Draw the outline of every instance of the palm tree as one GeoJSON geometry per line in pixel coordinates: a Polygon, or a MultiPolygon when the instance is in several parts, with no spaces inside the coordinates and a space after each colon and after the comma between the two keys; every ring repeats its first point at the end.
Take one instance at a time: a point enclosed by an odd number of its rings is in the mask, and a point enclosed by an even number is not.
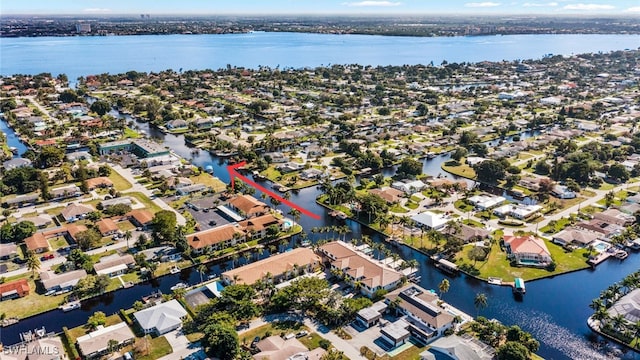
{"type": "Polygon", "coordinates": [[[299,222],[301,217],[301,213],[300,210],[293,208],[287,213],[292,216],[295,222],[297,223],[299,222]]]}
{"type": "Polygon", "coordinates": [[[448,292],[450,288],[450,281],[449,283],[448,279],[443,279],[439,285],[438,288],[440,292],[440,296],[441,300],[444,294],[444,293],[448,292]]]}
{"type": "Polygon", "coordinates": [[[129,241],[132,237],[132,232],[129,230],[127,230],[124,235],[124,237],[127,243],[127,248],[129,248],[129,241]]]}
{"type": "Polygon", "coordinates": [[[596,311],[601,308],[604,307],[604,303],[603,303],[602,299],[598,298],[595,299],[594,298],[589,306],[589,307],[595,311],[596,311]]]}
{"type": "Polygon", "coordinates": [[[612,325],[616,331],[621,332],[625,328],[626,320],[624,316],[625,315],[619,314],[611,318],[612,325]]]}
{"type": "Polygon", "coordinates": [[[397,314],[398,307],[399,308],[402,301],[402,300],[403,299],[398,296],[393,300],[389,302],[389,309],[396,314],[397,314]]]}
{"type": "Polygon", "coordinates": [[[480,309],[486,308],[488,304],[487,301],[487,296],[483,293],[478,293],[474,298],[474,306],[476,307],[477,313],[477,317],[479,313],[480,309]]]}
{"type": "Polygon", "coordinates": [[[419,264],[418,260],[415,259],[411,259],[407,261],[407,265],[408,264],[410,269],[417,271],[419,266],[419,264]]]}
{"type": "Polygon", "coordinates": [[[186,290],[183,288],[176,288],[176,289],[172,291],[173,298],[176,299],[183,299],[186,294],[186,290]]]}
{"type": "Polygon", "coordinates": [[[232,265],[235,269],[235,266],[237,266],[237,262],[239,258],[239,257],[238,253],[234,253],[232,256],[232,265]]]}
{"type": "Polygon", "coordinates": [[[234,274],[232,278],[232,283],[237,285],[238,281],[242,280],[239,276],[238,274],[234,274]]]}
{"type": "Polygon", "coordinates": [[[243,258],[244,256],[246,263],[244,264],[248,264],[249,263],[252,256],[252,255],[250,251],[247,251],[243,253],[243,258]]]}
{"type": "Polygon", "coordinates": [[[198,271],[200,276],[201,282],[203,282],[203,274],[208,270],[206,266],[207,265],[201,264],[202,265],[198,266],[197,271],[198,271]]]}
{"type": "Polygon", "coordinates": [[[32,277],[35,278],[35,272],[40,269],[41,264],[40,260],[37,256],[32,250],[28,250],[26,254],[26,265],[28,270],[32,272],[32,277]]]}

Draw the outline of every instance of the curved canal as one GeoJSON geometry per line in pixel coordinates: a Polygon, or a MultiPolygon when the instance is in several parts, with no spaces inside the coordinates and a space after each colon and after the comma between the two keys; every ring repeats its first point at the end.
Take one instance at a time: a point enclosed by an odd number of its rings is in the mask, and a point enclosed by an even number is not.
{"type": "MultiPolygon", "coordinates": [[[[479,313],[487,318],[495,318],[508,325],[517,324],[534,335],[541,343],[539,354],[547,359],[640,359],[640,355],[631,351],[615,352],[618,347],[608,343],[590,331],[586,324],[586,319],[592,312],[588,305],[604,288],[640,267],[640,256],[634,254],[624,261],[610,260],[600,265],[594,270],[586,270],[528,283],[526,296],[519,300],[514,298],[510,288],[492,286],[467,276],[450,277],[427,265],[427,256],[406,246],[398,249],[404,259],[417,259],[421,265],[419,272],[421,278],[420,285],[428,289],[436,289],[443,278],[448,278],[451,284],[449,292],[444,295],[445,300],[471,314],[477,314],[472,301],[479,292],[487,294],[488,306],[479,313]]],[[[70,328],[84,324],[89,316],[97,310],[110,314],[131,306],[136,300],[157,290],[170,294],[170,287],[179,281],[194,284],[200,282],[200,274],[194,269],[185,269],[179,274],[165,276],[127,289],[123,289],[83,303],[82,309],[66,313],[56,310],[25,319],[15,325],[2,329],[2,343],[11,344],[18,341],[20,332],[44,326],[50,331],[61,331],[63,325],[70,328]]],[[[146,123],[138,122],[139,128],[150,136],[159,138],[174,151],[199,166],[213,165],[215,176],[226,182],[230,181],[224,162],[205,151],[194,153],[185,145],[183,136],[163,133],[146,123]]],[[[320,215],[320,221],[305,216],[299,221],[312,239],[315,235],[310,233],[311,227],[336,225],[340,221],[330,217],[325,209],[314,202],[320,192],[315,186],[291,194],[291,200],[320,215]]],[[[452,176],[441,170],[440,165],[449,158],[449,154],[444,154],[424,162],[424,172],[430,175],[452,176]]],[[[377,241],[381,240],[377,234],[353,221],[346,220],[351,232],[346,238],[359,237],[366,233],[377,241]]],[[[208,265],[210,273],[218,274],[225,269],[233,266],[229,263],[208,265]]],[[[521,138],[535,135],[531,133],[522,133],[521,138]]],[[[392,170],[385,170],[385,176],[394,174],[392,170]]],[[[284,206],[279,206],[286,213],[289,209],[284,206]]],[[[240,257],[240,263],[244,265],[245,259],[240,257]]],[[[260,258],[268,256],[265,252],[260,258]]]]}

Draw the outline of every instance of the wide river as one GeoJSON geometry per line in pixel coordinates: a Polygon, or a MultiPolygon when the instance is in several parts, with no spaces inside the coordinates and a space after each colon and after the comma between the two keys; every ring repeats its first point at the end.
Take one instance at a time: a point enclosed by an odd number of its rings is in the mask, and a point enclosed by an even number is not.
{"type": "MultiPolygon", "coordinates": [[[[392,65],[427,63],[493,61],[540,58],[548,54],[568,55],[589,52],[604,52],[638,47],[638,35],[530,35],[436,38],[424,38],[284,33],[253,33],[228,35],[172,35],[164,36],[0,38],[0,74],[66,73],[71,80],[88,74],[125,72],[130,70],[143,71],[202,69],[217,69],[228,66],[298,68],[333,64],[392,65]]],[[[539,354],[548,359],[616,359],[622,357],[611,353],[612,346],[606,345],[586,327],[586,318],[592,313],[588,305],[604,288],[640,267],[640,256],[634,254],[624,261],[610,260],[597,268],[528,283],[526,296],[520,301],[515,300],[509,288],[495,287],[465,276],[450,278],[451,288],[444,299],[474,315],[473,297],[480,292],[487,294],[489,305],[480,314],[510,324],[518,324],[542,342],[539,354]]],[[[139,297],[159,288],[166,293],[178,281],[199,282],[198,272],[187,270],[181,274],[164,277],[155,282],[123,290],[85,304],[81,310],[63,314],[58,310],[20,321],[17,325],[0,330],[0,340],[6,344],[17,342],[19,332],[42,326],[57,332],[64,325],[71,327],[85,323],[88,316],[98,309],[109,314],[130,306],[139,297]]],[[[322,216],[320,221],[303,216],[301,223],[308,233],[312,226],[332,225],[335,220],[313,201],[319,192],[315,187],[292,194],[291,200],[322,216]]],[[[421,284],[425,288],[436,288],[445,275],[426,265],[425,256],[408,248],[402,248],[402,257],[419,259],[421,284]]],[[[181,136],[165,135],[144,124],[139,124],[149,135],[161,137],[167,145],[186,158],[192,157],[181,136]]],[[[214,165],[216,175],[224,181],[229,179],[222,162],[201,151],[191,159],[199,166],[214,165]]],[[[424,171],[432,175],[440,174],[440,157],[425,162],[424,171]]],[[[348,220],[353,236],[358,237],[367,230],[348,220]]],[[[8,133],[10,146],[19,147],[12,131],[2,125],[2,131],[8,133]]],[[[621,356],[625,359],[640,359],[638,353],[627,352],[621,356]]],[[[211,271],[219,273],[219,265],[213,265],[211,271]]],[[[0,303],[0,312],[10,303],[0,303]]]]}

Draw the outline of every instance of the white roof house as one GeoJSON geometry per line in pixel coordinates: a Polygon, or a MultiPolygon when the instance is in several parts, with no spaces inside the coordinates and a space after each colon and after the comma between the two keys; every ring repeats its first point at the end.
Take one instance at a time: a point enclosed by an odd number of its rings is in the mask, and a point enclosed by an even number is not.
{"type": "Polygon", "coordinates": [[[476,207],[481,210],[489,209],[499,205],[506,201],[505,197],[500,196],[484,195],[476,195],[469,198],[469,202],[473,204],[476,207]]]}
{"type": "Polygon", "coordinates": [[[520,219],[525,219],[529,217],[539,211],[542,210],[542,206],[536,205],[509,204],[508,204],[507,204],[494,209],[493,213],[498,216],[503,217],[509,215],[515,218],[520,219]]]}
{"type": "Polygon", "coordinates": [[[161,335],[178,328],[182,325],[182,321],[187,314],[187,312],[180,304],[177,300],[174,299],[134,313],[134,317],[145,333],[154,333],[161,335]]]}
{"type": "Polygon", "coordinates": [[[402,191],[406,193],[410,193],[411,194],[421,190],[426,187],[426,184],[419,180],[414,180],[412,181],[406,181],[400,182],[402,181],[393,182],[391,186],[391,187],[402,191]]]}
{"type": "Polygon", "coordinates": [[[418,224],[435,230],[442,229],[446,224],[450,220],[443,214],[439,214],[427,211],[413,216],[411,219],[418,223],[418,224]]]}

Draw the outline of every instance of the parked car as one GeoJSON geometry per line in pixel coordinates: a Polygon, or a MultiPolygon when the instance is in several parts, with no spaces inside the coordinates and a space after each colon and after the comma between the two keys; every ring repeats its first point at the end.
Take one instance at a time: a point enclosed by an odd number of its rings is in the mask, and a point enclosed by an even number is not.
{"type": "Polygon", "coordinates": [[[218,223],[214,220],[210,220],[212,221],[209,221],[209,225],[212,226],[216,226],[217,224],[218,223]]]}
{"type": "Polygon", "coordinates": [[[296,338],[300,338],[308,335],[309,334],[308,331],[304,330],[301,331],[296,334],[296,338]]]}
{"type": "Polygon", "coordinates": [[[258,336],[256,336],[253,340],[251,344],[251,348],[257,347],[256,346],[256,344],[262,339],[258,336]]]}
{"type": "Polygon", "coordinates": [[[52,259],[55,257],[53,254],[47,254],[41,257],[41,261],[44,261],[52,259]]]}
{"type": "Polygon", "coordinates": [[[17,264],[24,264],[28,261],[27,260],[19,258],[17,258],[17,257],[13,259],[13,262],[17,264]]]}

